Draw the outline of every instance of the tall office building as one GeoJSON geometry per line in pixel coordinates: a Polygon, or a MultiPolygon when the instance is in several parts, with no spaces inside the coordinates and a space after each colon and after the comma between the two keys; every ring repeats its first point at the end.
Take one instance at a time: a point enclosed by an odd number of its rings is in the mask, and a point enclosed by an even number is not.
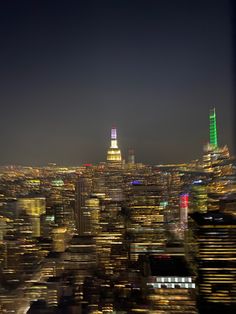
{"type": "Polygon", "coordinates": [[[185,229],[187,228],[188,220],[188,216],[189,198],[189,194],[187,193],[182,193],[180,196],[180,223],[181,229],[185,229]]]}
{"type": "Polygon", "coordinates": [[[79,235],[87,235],[88,230],[90,230],[90,219],[88,210],[86,206],[86,201],[89,197],[91,193],[92,189],[92,180],[90,176],[80,176],[76,184],[76,191],[75,200],[76,198],[75,213],[76,227],[79,235]]]}
{"type": "Polygon", "coordinates": [[[31,197],[26,198],[19,198],[17,201],[17,210],[19,214],[22,210],[25,210],[26,214],[30,216],[32,216],[39,217],[40,215],[45,213],[46,209],[46,202],[44,197],[35,197],[29,198],[31,197]]]}
{"type": "Polygon", "coordinates": [[[32,234],[35,238],[40,236],[40,216],[46,213],[46,199],[43,197],[28,197],[26,198],[20,198],[18,199],[16,204],[17,208],[17,214],[18,216],[25,212],[25,213],[30,219],[30,220],[32,227],[32,234]]]}
{"type": "Polygon", "coordinates": [[[120,163],[122,161],[121,152],[119,148],[118,149],[117,136],[117,132],[116,128],[113,127],[111,130],[111,143],[110,147],[107,152],[107,162],[112,162],[112,163],[116,162],[120,163]]]}
{"type": "Polygon", "coordinates": [[[163,207],[160,203],[162,198],[160,188],[156,185],[141,185],[136,181],[131,184],[130,194],[127,203],[127,214],[128,218],[126,224],[126,229],[128,237],[129,255],[131,261],[137,261],[141,255],[150,254],[155,254],[164,252],[165,242],[166,244],[164,225],[164,216],[163,207]]]}
{"type": "Polygon", "coordinates": [[[220,176],[232,174],[232,160],[231,160],[228,148],[226,145],[221,147],[219,146],[218,145],[217,128],[216,123],[216,113],[215,108],[214,108],[210,110],[209,121],[209,142],[208,144],[204,146],[203,165],[205,172],[207,172],[212,173],[214,177],[220,177],[220,176]]]}
{"type": "Polygon", "coordinates": [[[202,213],[207,212],[208,206],[208,201],[207,186],[207,182],[206,182],[202,180],[194,180],[190,186],[190,202],[189,206],[190,212],[200,212],[202,213]]]}
{"type": "Polygon", "coordinates": [[[231,157],[227,146],[218,146],[217,134],[216,119],[216,114],[215,109],[210,110],[209,123],[210,121],[209,143],[204,147],[203,164],[204,171],[209,174],[208,178],[207,191],[207,209],[212,211],[213,210],[217,210],[219,207],[219,200],[223,195],[232,191],[231,181],[231,177],[233,174],[233,158],[231,157]]]}
{"type": "Polygon", "coordinates": [[[216,113],[215,108],[214,108],[210,110],[209,118],[210,124],[210,144],[213,148],[217,148],[218,146],[217,132],[216,119],[216,113]]]}
{"type": "Polygon", "coordinates": [[[188,244],[190,249],[189,252],[189,259],[192,260],[192,265],[195,269],[197,273],[199,298],[199,307],[200,313],[235,313],[236,309],[236,224],[236,220],[234,216],[230,214],[223,213],[219,211],[213,211],[215,212],[201,213],[195,213],[191,215],[191,221],[188,244]]]}
{"type": "MultiPolygon", "coordinates": [[[[204,147],[204,151],[206,154],[207,155],[209,154],[208,159],[206,155],[205,157],[204,155],[204,161],[207,165],[207,161],[210,163],[211,160],[210,155],[213,151],[213,153],[218,150],[218,138],[216,120],[216,112],[215,108],[211,108],[209,114],[209,141],[204,147]]],[[[206,165],[205,164],[205,166],[206,169],[206,165]]]]}

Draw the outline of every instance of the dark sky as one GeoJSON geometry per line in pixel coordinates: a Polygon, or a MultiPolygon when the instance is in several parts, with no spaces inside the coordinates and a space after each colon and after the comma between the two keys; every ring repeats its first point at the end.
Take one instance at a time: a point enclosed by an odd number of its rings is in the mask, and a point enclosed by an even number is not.
{"type": "Polygon", "coordinates": [[[55,162],[62,165],[78,165],[84,162],[95,162],[104,161],[109,143],[110,129],[113,125],[117,126],[120,146],[125,158],[129,147],[135,149],[137,161],[156,164],[161,163],[187,161],[201,157],[203,144],[208,141],[208,110],[215,105],[217,112],[220,145],[227,144],[232,148],[232,130],[231,107],[232,98],[230,8],[227,0],[108,0],[84,1],[34,0],[30,1],[0,0],[0,33],[1,39],[0,60],[0,101],[1,105],[0,122],[0,164],[44,165],[49,162],[55,162]]]}

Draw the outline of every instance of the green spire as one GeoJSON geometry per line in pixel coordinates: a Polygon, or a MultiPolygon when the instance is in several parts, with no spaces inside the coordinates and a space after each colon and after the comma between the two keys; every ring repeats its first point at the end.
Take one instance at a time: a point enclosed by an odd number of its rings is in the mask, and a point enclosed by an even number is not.
{"type": "Polygon", "coordinates": [[[210,124],[210,145],[215,148],[217,148],[218,147],[217,136],[216,118],[216,115],[215,108],[214,108],[210,110],[210,116],[209,114],[210,124]]]}

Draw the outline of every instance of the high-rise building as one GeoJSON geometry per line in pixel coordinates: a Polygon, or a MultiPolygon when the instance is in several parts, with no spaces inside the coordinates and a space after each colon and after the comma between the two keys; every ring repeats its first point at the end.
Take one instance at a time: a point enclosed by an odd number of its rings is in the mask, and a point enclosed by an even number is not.
{"type": "Polygon", "coordinates": [[[189,194],[187,193],[182,193],[180,196],[180,225],[182,229],[186,229],[187,228],[188,220],[188,214],[189,194]]]}
{"type": "Polygon", "coordinates": [[[164,233],[164,216],[163,207],[160,203],[161,199],[161,192],[159,187],[155,185],[142,185],[136,181],[131,184],[130,195],[127,204],[127,212],[128,220],[127,218],[126,228],[128,236],[129,253],[131,261],[137,261],[140,255],[153,254],[164,252],[164,249],[166,241],[164,233]]]}
{"type": "Polygon", "coordinates": [[[45,198],[43,197],[37,197],[31,198],[27,197],[29,198],[19,198],[17,201],[17,208],[18,212],[25,210],[26,214],[30,216],[34,216],[39,217],[40,215],[45,213],[46,207],[45,198]]]}
{"type": "Polygon", "coordinates": [[[231,157],[227,146],[218,146],[215,108],[210,110],[210,130],[209,143],[204,147],[203,164],[204,171],[209,174],[208,178],[207,191],[207,210],[217,210],[219,207],[219,200],[223,195],[232,191],[231,177],[233,173],[233,161],[231,157]]]}
{"type": "Polygon", "coordinates": [[[200,313],[205,313],[209,312],[214,313],[235,313],[236,309],[236,234],[236,220],[234,216],[230,214],[223,213],[219,211],[213,211],[215,212],[201,213],[195,213],[191,215],[191,222],[189,230],[189,239],[188,244],[190,249],[189,252],[189,259],[192,260],[192,266],[196,269],[199,294],[199,307],[200,313]]]}
{"type": "Polygon", "coordinates": [[[19,198],[16,205],[17,207],[17,215],[21,215],[23,211],[28,216],[29,216],[31,222],[33,235],[35,237],[39,237],[40,235],[40,216],[44,214],[46,211],[46,201],[44,197],[31,197],[33,198],[27,197],[29,198],[19,198]]]}
{"type": "Polygon", "coordinates": [[[218,146],[217,132],[216,119],[216,113],[215,108],[214,108],[210,110],[209,121],[210,119],[210,144],[213,148],[217,148],[218,146]]]}
{"type": "Polygon", "coordinates": [[[117,132],[116,128],[113,127],[111,130],[111,143],[110,147],[107,152],[107,162],[116,162],[120,163],[122,161],[121,152],[119,148],[118,149],[117,136],[117,132]]]}
{"type": "Polygon", "coordinates": [[[218,144],[217,132],[216,119],[216,113],[215,108],[214,108],[210,110],[209,121],[209,142],[208,144],[204,146],[203,165],[204,168],[206,172],[212,173],[215,177],[218,177],[222,175],[227,175],[232,174],[232,161],[230,157],[229,151],[227,146],[219,147],[218,144]]]}
{"type": "Polygon", "coordinates": [[[90,219],[88,210],[86,206],[86,201],[89,197],[91,193],[92,189],[92,179],[88,176],[80,176],[77,182],[76,187],[76,198],[75,213],[76,227],[79,235],[87,235],[90,230],[90,225],[89,227],[90,219]]]}
{"type": "Polygon", "coordinates": [[[208,206],[208,200],[207,187],[207,183],[203,180],[194,180],[190,186],[190,212],[203,212],[201,213],[207,212],[208,206]]]}

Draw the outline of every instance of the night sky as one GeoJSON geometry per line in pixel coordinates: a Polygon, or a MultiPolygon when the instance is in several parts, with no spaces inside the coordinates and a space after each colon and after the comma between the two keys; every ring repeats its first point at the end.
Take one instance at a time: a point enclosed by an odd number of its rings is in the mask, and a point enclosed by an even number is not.
{"type": "Polygon", "coordinates": [[[61,165],[78,165],[85,162],[95,162],[105,161],[109,144],[110,128],[115,125],[118,130],[119,144],[125,159],[129,148],[134,148],[137,161],[152,164],[187,161],[201,157],[203,144],[208,141],[208,113],[211,106],[216,106],[220,145],[228,144],[232,150],[232,95],[230,7],[228,1],[206,0],[110,0],[82,1],[34,0],[30,1],[0,0],[0,32],[1,36],[0,63],[0,101],[1,105],[0,120],[0,164],[45,165],[49,162],[55,162],[61,165]]]}

